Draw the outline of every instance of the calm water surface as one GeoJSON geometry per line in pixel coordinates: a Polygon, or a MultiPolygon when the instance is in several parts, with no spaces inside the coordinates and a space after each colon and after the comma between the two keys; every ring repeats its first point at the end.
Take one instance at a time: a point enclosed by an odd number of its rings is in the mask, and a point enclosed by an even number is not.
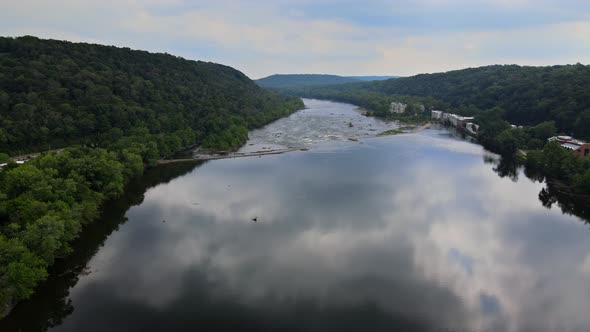
{"type": "MultiPolygon", "coordinates": [[[[150,170],[143,179],[131,185],[127,196],[109,205],[104,220],[88,229],[79,241],[76,255],[57,265],[54,275],[32,300],[19,305],[0,326],[0,331],[219,331],[590,331],[590,233],[582,218],[564,214],[556,205],[547,209],[538,198],[545,185],[528,179],[520,170],[503,172],[495,157],[477,145],[455,138],[443,129],[430,129],[417,134],[365,139],[357,142],[305,134],[299,136],[316,137],[311,151],[252,158],[221,160],[192,165],[180,164],[150,170]]],[[[353,106],[328,102],[306,101],[311,108],[332,108],[352,117],[353,106]]],[[[261,131],[252,136],[255,144],[284,144],[271,141],[272,131],[261,131]]],[[[283,127],[281,137],[292,135],[286,145],[298,143],[296,135],[282,122],[269,128],[283,127]]],[[[336,121],[347,129],[349,120],[336,121]]],[[[295,121],[296,131],[307,126],[295,121]]]]}

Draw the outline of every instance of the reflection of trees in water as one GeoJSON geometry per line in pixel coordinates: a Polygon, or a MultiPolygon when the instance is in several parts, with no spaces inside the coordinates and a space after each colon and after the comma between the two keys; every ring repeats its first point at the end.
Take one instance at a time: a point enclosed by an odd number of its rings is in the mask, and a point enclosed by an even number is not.
{"type": "Polygon", "coordinates": [[[518,176],[521,166],[526,177],[535,182],[546,183],[545,187],[540,191],[538,197],[544,207],[549,208],[556,204],[564,214],[576,216],[582,219],[584,223],[590,223],[590,198],[583,196],[574,194],[569,191],[567,187],[561,187],[558,185],[549,183],[543,174],[530,167],[523,167],[513,160],[508,158],[503,158],[496,155],[487,154],[483,156],[484,163],[493,165],[493,171],[498,174],[501,178],[508,177],[514,182],[518,181],[518,176]]]}
{"type": "Polygon", "coordinates": [[[144,199],[144,193],[150,188],[169,181],[190,172],[202,163],[179,163],[159,166],[152,169],[148,169],[143,176],[130,182],[126,188],[124,196],[116,200],[106,203],[100,219],[85,227],[79,238],[72,245],[73,253],[63,260],[59,260],[52,266],[49,278],[38,287],[34,295],[28,300],[18,304],[6,318],[0,321],[0,331],[46,331],[52,327],[61,325],[64,319],[74,311],[74,306],[69,296],[70,289],[75,286],[81,276],[87,274],[87,264],[103,245],[107,237],[127,221],[125,215],[130,207],[141,204],[144,199]]]}
{"type": "Polygon", "coordinates": [[[531,180],[539,182],[545,182],[545,187],[541,189],[538,196],[543,206],[549,209],[555,204],[559,207],[564,214],[576,216],[582,219],[584,223],[590,223],[590,197],[579,195],[572,193],[570,188],[548,181],[544,175],[530,167],[525,167],[524,170],[525,175],[531,180]]]}
{"type": "Polygon", "coordinates": [[[548,183],[545,188],[543,188],[539,194],[539,198],[544,207],[551,208],[555,204],[557,204],[563,213],[576,216],[582,219],[584,223],[590,223],[590,199],[587,197],[577,196],[567,192],[563,191],[556,186],[548,183]]]}
{"type": "MultiPolygon", "coordinates": [[[[34,296],[29,300],[18,305],[9,316],[0,322],[0,331],[45,331],[54,326],[60,325],[74,310],[74,304],[69,298],[70,289],[78,283],[80,276],[85,275],[87,264],[103,245],[108,236],[126,222],[125,214],[131,206],[142,204],[147,189],[169,181],[192,171],[200,165],[193,163],[181,163],[164,165],[146,171],[145,175],[129,184],[126,189],[125,195],[119,199],[106,204],[101,219],[87,226],[77,241],[72,245],[74,252],[66,259],[56,262],[52,269],[50,278],[39,286],[34,296]]],[[[547,184],[540,192],[538,197],[543,206],[550,208],[556,203],[563,213],[579,217],[586,223],[590,223],[590,199],[569,194],[555,185],[547,184]]],[[[484,163],[492,165],[492,169],[502,178],[507,177],[516,182],[518,178],[520,167],[512,160],[500,158],[492,154],[484,156],[484,163]]],[[[542,182],[546,180],[544,176],[531,169],[524,168],[524,173],[530,180],[542,182]]]]}
{"type": "Polygon", "coordinates": [[[502,178],[507,177],[514,182],[518,182],[518,174],[519,169],[518,164],[514,159],[504,158],[496,155],[488,154],[484,154],[483,159],[485,164],[490,164],[494,165],[493,170],[495,172],[502,178]]]}

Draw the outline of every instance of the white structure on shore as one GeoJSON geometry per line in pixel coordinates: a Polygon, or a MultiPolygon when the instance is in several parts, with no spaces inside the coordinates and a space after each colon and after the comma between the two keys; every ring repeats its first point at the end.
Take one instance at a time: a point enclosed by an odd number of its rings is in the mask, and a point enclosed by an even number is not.
{"type": "Polygon", "coordinates": [[[447,118],[450,123],[455,127],[458,127],[465,128],[467,123],[471,123],[474,119],[474,117],[465,117],[455,114],[449,114],[447,118]]]}
{"type": "MultiPolygon", "coordinates": [[[[18,165],[21,165],[27,162],[29,160],[17,160],[14,162],[18,165]]],[[[5,166],[9,164],[7,163],[0,163],[0,168],[4,167],[5,166]]]]}
{"type": "Polygon", "coordinates": [[[441,111],[436,110],[432,110],[431,112],[431,116],[433,120],[441,120],[443,112],[441,111]]]}
{"type": "Polygon", "coordinates": [[[431,116],[432,120],[436,121],[450,124],[454,127],[463,129],[467,131],[471,134],[476,135],[479,129],[479,125],[473,123],[475,117],[466,117],[451,113],[446,113],[441,111],[435,110],[431,110],[431,116]]]}
{"type": "Polygon", "coordinates": [[[467,123],[465,128],[469,133],[473,135],[477,135],[479,129],[479,125],[476,124],[472,122],[468,122],[470,123],[467,123]]]}
{"type": "Polygon", "coordinates": [[[578,154],[583,157],[590,155],[590,143],[585,142],[574,138],[570,136],[555,136],[548,139],[548,142],[557,141],[562,147],[567,149],[573,152],[578,154]]]}
{"type": "Polygon", "coordinates": [[[403,114],[405,111],[407,107],[407,105],[402,103],[395,102],[391,102],[389,111],[392,113],[403,114]]]}

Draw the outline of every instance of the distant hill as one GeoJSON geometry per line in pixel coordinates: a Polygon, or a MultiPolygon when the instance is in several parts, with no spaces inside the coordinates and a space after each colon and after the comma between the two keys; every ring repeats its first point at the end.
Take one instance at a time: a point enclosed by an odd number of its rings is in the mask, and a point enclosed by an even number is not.
{"type": "Polygon", "coordinates": [[[359,82],[362,80],[355,78],[334,75],[316,74],[276,74],[260,79],[256,80],[256,83],[262,87],[267,88],[281,88],[303,86],[324,85],[339,84],[355,82],[359,82]]]}
{"type": "Polygon", "coordinates": [[[350,76],[347,78],[352,78],[363,81],[378,81],[392,79],[400,78],[402,76],[350,76]]]}
{"type": "Polygon", "coordinates": [[[397,76],[344,76],[321,74],[277,74],[256,80],[256,83],[262,87],[273,89],[280,89],[287,88],[308,86],[329,85],[350,83],[383,80],[399,77],[397,76]]]}

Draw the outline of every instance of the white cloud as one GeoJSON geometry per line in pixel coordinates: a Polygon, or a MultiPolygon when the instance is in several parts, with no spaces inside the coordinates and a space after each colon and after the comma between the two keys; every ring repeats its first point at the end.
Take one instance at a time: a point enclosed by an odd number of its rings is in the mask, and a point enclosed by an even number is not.
{"type": "MultiPolygon", "coordinates": [[[[381,3],[382,15],[392,15],[391,24],[373,25],[369,16],[364,22],[352,20],[349,16],[322,18],[304,7],[312,2],[283,1],[273,2],[220,1],[216,3],[155,0],[143,1],[134,0],[118,1],[74,1],[70,0],[44,1],[25,0],[0,4],[0,27],[7,35],[20,35],[27,34],[78,41],[88,41],[158,51],[164,51],[193,59],[202,59],[231,65],[255,78],[279,72],[310,72],[352,74],[389,74],[408,75],[500,63],[512,63],[538,65],[590,62],[590,21],[579,17],[577,21],[543,22],[519,26],[480,27],[439,29],[432,23],[473,18],[470,11],[490,7],[495,16],[503,11],[510,14],[525,12],[535,5],[530,1],[458,1],[424,0],[416,2],[398,1],[391,4],[381,3]],[[448,11],[457,8],[457,16],[452,18],[436,17],[436,10],[448,11]],[[399,15],[416,22],[398,26],[399,15]]],[[[553,2],[545,1],[544,8],[557,7],[553,2]]],[[[333,4],[335,12],[349,3],[340,6],[333,4]]],[[[562,7],[555,11],[567,11],[562,7]]],[[[529,22],[523,13],[523,21],[529,22]]]]}

